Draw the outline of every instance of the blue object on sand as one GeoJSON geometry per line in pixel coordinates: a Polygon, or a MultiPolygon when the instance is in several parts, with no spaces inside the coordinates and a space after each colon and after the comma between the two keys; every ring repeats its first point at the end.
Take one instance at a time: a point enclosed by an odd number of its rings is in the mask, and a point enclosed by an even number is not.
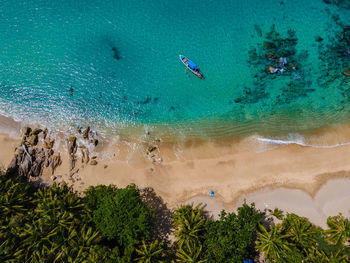
{"type": "Polygon", "coordinates": [[[215,195],[214,191],[210,191],[210,196],[213,197],[214,197],[214,193],[215,195]]]}

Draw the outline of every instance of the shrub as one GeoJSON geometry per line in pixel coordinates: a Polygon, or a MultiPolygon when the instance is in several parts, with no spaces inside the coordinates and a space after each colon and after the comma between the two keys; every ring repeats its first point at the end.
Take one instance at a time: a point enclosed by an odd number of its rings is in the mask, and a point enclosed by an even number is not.
{"type": "Polygon", "coordinates": [[[124,248],[137,245],[142,239],[147,239],[150,234],[150,223],[152,219],[151,213],[148,207],[142,203],[139,191],[135,185],[130,185],[123,189],[114,190],[105,194],[97,203],[97,209],[93,213],[93,221],[96,225],[97,228],[106,239],[111,241],[115,241],[124,248]]]}

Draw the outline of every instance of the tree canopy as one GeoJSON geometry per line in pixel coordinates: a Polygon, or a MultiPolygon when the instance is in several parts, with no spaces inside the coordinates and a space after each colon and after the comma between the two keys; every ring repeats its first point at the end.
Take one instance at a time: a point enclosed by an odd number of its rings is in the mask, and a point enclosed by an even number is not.
{"type": "Polygon", "coordinates": [[[276,209],[269,215],[257,210],[253,204],[244,204],[234,213],[221,212],[219,220],[213,220],[200,205],[183,205],[173,210],[172,223],[175,242],[171,243],[158,235],[149,235],[155,226],[152,221],[163,209],[153,210],[144,203],[139,190],[134,184],[121,189],[113,185],[89,187],[82,198],[66,184],[35,187],[23,177],[12,177],[0,175],[0,262],[116,262],[120,263],[129,262],[242,262],[248,259],[256,260],[260,256],[270,260],[270,262],[289,263],[306,262],[350,262],[349,242],[350,234],[349,220],[341,214],[327,218],[328,229],[325,230],[312,224],[307,218],[288,213],[284,216],[282,210],[276,209]]]}
{"type": "Polygon", "coordinates": [[[261,212],[255,209],[254,205],[249,205],[245,204],[239,208],[237,213],[227,213],[223,210],[219,220],[211,220],[207,221],[204,245],[207,257],[210,262],[241,262],[249,258],[253,258],[256,254],[254,242],[257,234],[257,229],[263,217],[261,212]]]}
{"type": "Polygon", "coordinates": [[[130,185],[125,188],[114,191],[108,192],[100,198],[97,205],[97,209],[93,211],[93,221],[101,234],[109,240],[114,240],[118,242],[118,244],[124,247],[133,246],[140,243],[140,240],[149,238],[152,215],[148,207],[141,202],[141,198],[138,190],[135,185],[130,185]]]}

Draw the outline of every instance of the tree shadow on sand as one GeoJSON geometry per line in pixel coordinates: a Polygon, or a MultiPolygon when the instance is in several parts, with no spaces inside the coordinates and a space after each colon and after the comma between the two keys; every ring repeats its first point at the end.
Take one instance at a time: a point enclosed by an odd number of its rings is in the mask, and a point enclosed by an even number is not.
{"type": "Polygon", "coordinates": [[[158,237],[156,238],[160,239],[167,241],[169,236],[171,232],[173,220],[171,216],[172,216],[172,210],[168,209],[162,198],[156,194],[153,188],[147,188],[142,189],[141,194],[142,202],[150,207],[154,211],[155,216],[152,233],[151,232],[152,238],[158,237]]]}

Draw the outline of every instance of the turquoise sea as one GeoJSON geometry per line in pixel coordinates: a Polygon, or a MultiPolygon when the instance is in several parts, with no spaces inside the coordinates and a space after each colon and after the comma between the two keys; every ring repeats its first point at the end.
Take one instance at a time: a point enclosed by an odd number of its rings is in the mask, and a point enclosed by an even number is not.
{"type": "Polygon", "coordinates": [[[135,1],[107,0],[103,1],[61,0],[0,0],[0,109],[2,114],[27,122],[39,122],[54,128],[72,127],[89,124],[102,134],[121,133],[134,129],[161,131],[181,136],[209,138],[256,134],[280,134],[313,129],[350,120],[350,77],[345,75],[350,67],[350,5],[348,0],[309,0],[229,0],[225,1],[201,0],[157,0],[135,1]],[[179,53],[187,56],[198,64],[205,77],[203,81],[186,70],[178,58],[179,53]],[[280,57],[286,58],[285,72],[270,73],[269,67],[278,68],[280,57]]]}

